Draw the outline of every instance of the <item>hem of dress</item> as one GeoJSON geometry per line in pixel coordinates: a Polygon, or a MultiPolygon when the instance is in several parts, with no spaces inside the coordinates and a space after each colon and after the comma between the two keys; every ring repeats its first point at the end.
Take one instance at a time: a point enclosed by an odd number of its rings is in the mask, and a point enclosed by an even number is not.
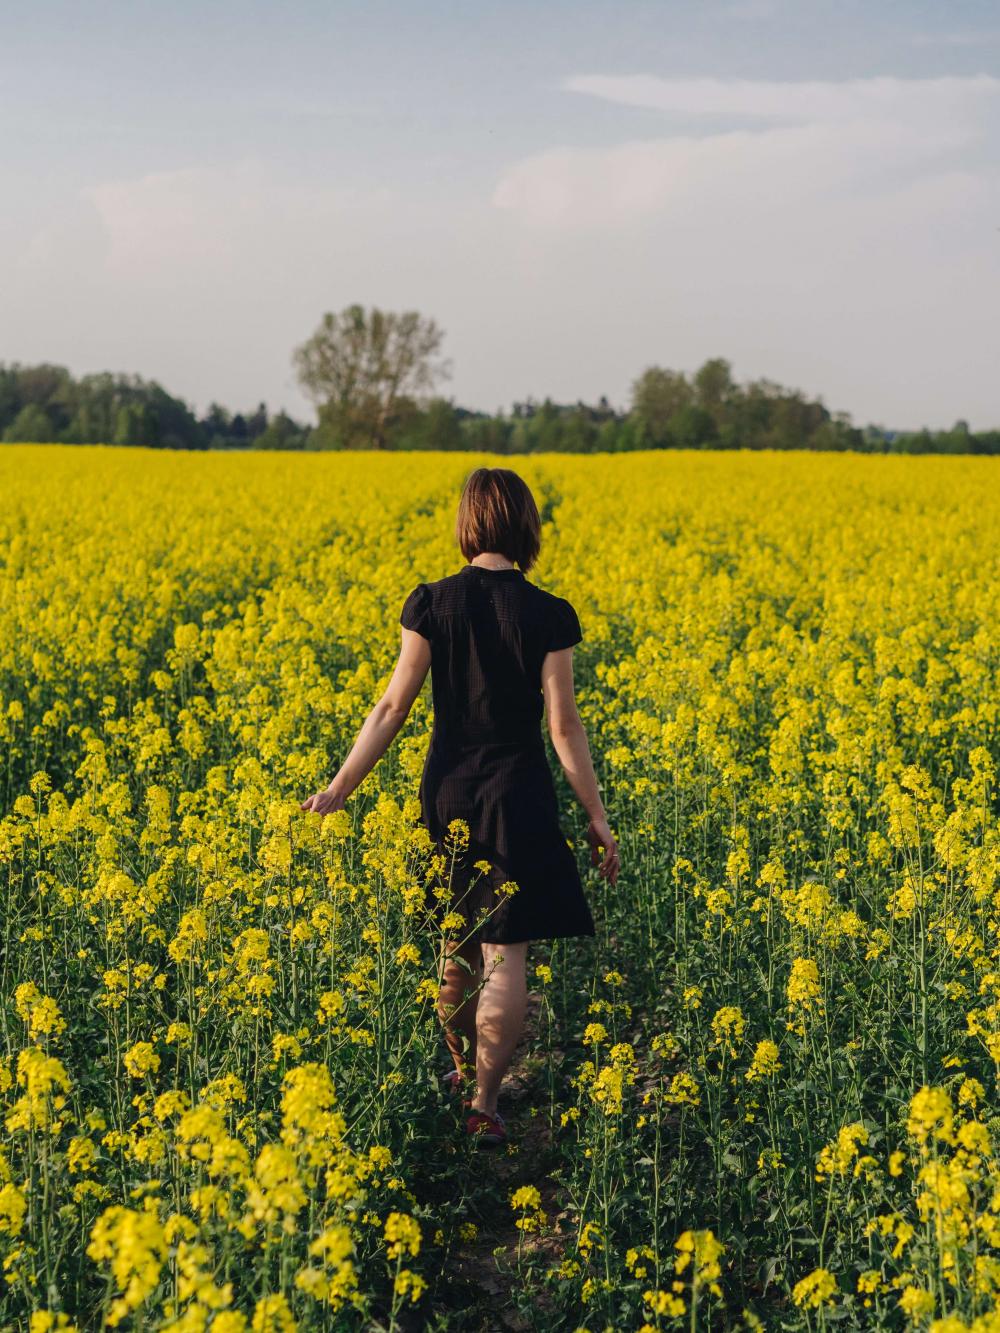
{"type": "Polygon", "coordinates": [[[591,939],[596,938],[596,930],[587,931],[579,930],[577,931],[568,931],[534,934],[515,939],[511,938],[502,940],[490,939],[481,936],[470,939],[469,943],[490,944],[513,944],[560,939],[591,939]]]}

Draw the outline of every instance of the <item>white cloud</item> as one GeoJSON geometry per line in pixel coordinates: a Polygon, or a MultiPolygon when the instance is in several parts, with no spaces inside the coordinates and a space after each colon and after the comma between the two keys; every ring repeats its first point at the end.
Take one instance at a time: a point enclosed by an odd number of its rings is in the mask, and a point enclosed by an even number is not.
{"type": "MultiPolygon", "coordinates": [[[[281,265],[290,247],[300,252],[328,246],[346,217],[391,198],[387,190],[373,193],[283,182],[257,161],[248,160],[221,168],[190,168],[150,173],[138,178],[102,183],[82,191],[96,209],[107,238],[106,272],[143,280],[180,265],[209,272],[216,278],[230,271],[246,272],[245,261],[249,254],[258,260],[270,250],[273,264],[281,265]]],[[[266,284],[269,275],[266,270],[259,275],[266,284]]]]}
{"type": "Polygon", "coordinates": [[[686,116],[694,129],[700,116],[742,121],[742,128],[704,133],[677,133],[596,149],[558,148],[527,158],[512,166],[498,182],[492,201],[529,223],[560,228],[618,226],[656,216],[719,207],[776,215],[793,200],[812,200],[818,212],[838,199],[859,192],[879,195],[894,178],[940,172],[942,160],[979,138],[984,110],[1000,106],[1000,81],[986,76],[916,80],[881,78],[840,83],[686,80],[589,75],[566,80],[565,88],[609,101],[686,116]]]}
{"type": "Polygon", "coordinates": [[[855,121],[886,117],[929,124],[941,116],[969,123],[985,103],[995,100],[1000,92],[1000,81],[990,76],[956,77],[952,76],[909,80],[892,77],[876,77],[843,81],[785,81],[700,79],[667,79],[644,75],[613,76],[581,75],[566,78],[561,87],[616,103],[695,116],[707,115],[740,118],[774,118],[792,120],[855,121]]]}
{"type": "MultiPolygon", "coordinates": [[[[740,376],[766,375],[823,395],[828,404],[900,426],[940,421],[945,399],[981,425],[992,424],[997,409],[987,351],[995,322],[993,293],[1000,262],[1000,169],[992,127],[1000,106],[1000,81],[988,77],[779,83],[587,75],[567,80],[566,89],[664,114],[662,131],[607,147],[554,147],[513,164],[496,183],[493,206],[547,272],[545,297],[555,305],[569,292],[586,294],[597,361],[693,368],[709,355],[728,355],[740,376]]],[[[549,336],[570,337],[565,320],[549,336]]]]}

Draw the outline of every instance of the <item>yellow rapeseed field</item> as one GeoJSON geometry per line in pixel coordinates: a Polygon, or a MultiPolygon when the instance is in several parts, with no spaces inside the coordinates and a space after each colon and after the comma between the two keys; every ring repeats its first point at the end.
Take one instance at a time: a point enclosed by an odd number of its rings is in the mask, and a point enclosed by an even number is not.
{"type": "Polygon", "coordinates": [[[197,455],[121,449],[6,446],[0,452],[0,1016],[0,1329],[282,1333],[294,1329],[839,1329],[1000,1330],[1000,828],[996,784],[1000,659],[1000,464],[991,459],[675,453],[499,458],[455,454],[197,455]],[[298,803],[330,778],[389,678],[399,646],[398,610],[411,587],[462,567],[451,529],[461,483],[475,464],[512,461],[534,490],[544,518],[543,557],[530,578],[574,602],[584,630],[575,658],[579,702],[624,868],[614,890],[591,871],[567,783],[558,781],[597,923],[597,938],[535,945],[528,963],[536,1000],[507,1155],[475,1154],[439,1076],[446,1066],[434,1005],[437,941],[421,919],[425,880],[447,874],[421,829],[416,791],[431,720],[429,681],[397,742],[342,811],[319,820],[298,803]]]}

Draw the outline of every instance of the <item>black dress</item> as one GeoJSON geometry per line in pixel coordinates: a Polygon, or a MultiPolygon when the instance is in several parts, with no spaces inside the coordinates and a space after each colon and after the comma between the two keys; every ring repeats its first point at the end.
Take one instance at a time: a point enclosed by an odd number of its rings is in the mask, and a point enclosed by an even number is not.
{"type": "Polygon", "coordinates": [[[473,940],[498,944],[596,933],[575,856],[560,825],[556,792],[541,730],[544,707],[540,673],[546,652],[576,644],[583,636],[573,604],[536,586],[517,568],[490,570],[469,563],[454,575],[416,586],[405,600],[398,622],[430,641],[434,723],[420,785],[421,818],[442,853],[450,820],[466,820],[470,834],[469,845],[453,863],[450,907],[463,913],[473,940]],[[507,880],[519,886],[513,896],[497,892],[507,880]],[[475,867],[476,860],[490,862],[485,874],[475,867]]]}

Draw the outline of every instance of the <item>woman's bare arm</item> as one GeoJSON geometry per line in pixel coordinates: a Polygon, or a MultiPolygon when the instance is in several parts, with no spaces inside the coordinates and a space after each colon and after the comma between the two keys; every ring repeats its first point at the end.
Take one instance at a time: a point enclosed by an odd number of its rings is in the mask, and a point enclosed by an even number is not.
{"type": "Polygon", "coordinates": [[[592,762],[587,735],[576,705],[572,665],[572,646],[547,653],[543,661],[541,677],[548,729],[558,758],[569,782],[589,818],[588,837],[591,847],[591,864],[599,865],[599,873],[615,884],[620,866],[619,850],[608,823],[592,762]]]}
{"type": "Polygon", "coordinates": [[[347,797],[355,790],[383,756],[405,721],[426,677],[431,661],[430,643],[414,630],[402,628],[402,644],[398,661],[385,692],[369,713],[349,753],[326,790],[316,793],[301,804],[300,809],[324,814],[343,808],[347,797]]]}

